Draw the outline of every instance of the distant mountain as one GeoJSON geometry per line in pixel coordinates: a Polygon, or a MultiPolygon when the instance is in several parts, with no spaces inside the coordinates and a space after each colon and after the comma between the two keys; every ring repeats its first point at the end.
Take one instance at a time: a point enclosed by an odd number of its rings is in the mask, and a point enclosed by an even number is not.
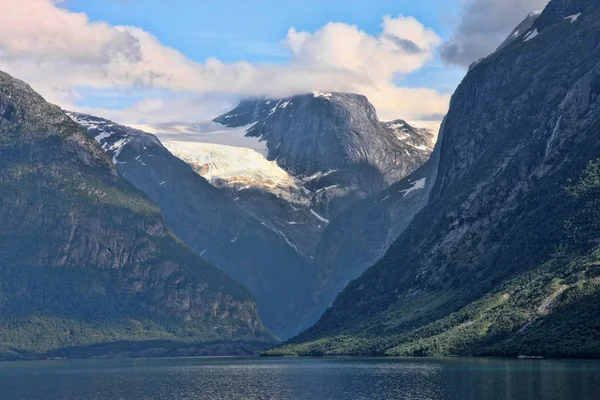
{"type": "MultiPolygon", "coordinates": [[[[0,308],[0,359],[41,357],[48,353],[67,354],[74,348],[85,354],[85,347],[104,346],[105,354],[128,346],[143,350],[159,341],[172,349],[177,346],[188,347],[194,343],[229,340],[273,341],[273,337],[263,326],[257,314],[255,302],[248,291],[191,251],[167,227],[159,210],[144,194],[122,179],[102,148],[59,108],[49,104],[26,84],[0,71],[0,308]]],[[[124,149],[125,141],[111,143],[115,161],[124,149]]]]}
{"type": "Polygon", "coordinates": [[[294,177],[303,181],[305,187],[313,193],[311,200],[314,210],[326,220],[331,220],[355,202],[380,192],[421,166],[427,159],[431,150],[426,147],[415,146],[392,128],[378,120],[375,109],[364,96],[348,93],[316,93],[275,100],[256,99],[241,102],[236,108],[213,120],[229,127],[250,126],[245,136],[255,137],[265,142],[269,160],[276,161],[277,165],[294,177]]]}
{"type": "MultiPolygon", "coordinates": [[[[333,218],[356,202],[381,190],[423,164],[431,152],[436,137],[425,129],[414,128],[401,119],[387,123],[379,122],[371,105],[363,96],[339,93],[294,96],[288,99],[243,101],[233,110],[208,123],[188,124],[165,124],[143,127],[156,133],[162,143],[171,153],[191,166],[196,173],[204,178],[237,208],[236,212],[211,210],[210,214],[199,217],[171,218],[171,214],[180,209],[193,210],[192,204],[202,202],[203,194],[193,197],[180,191],[159,190],[160,196],[144,186],[148,181],[156,189],[158,182],[168,179],[146,179],[145,174],[166,169],[164,165],[153,165],[138,150],[131,153],[132,164],[120,154],[116,164],[123,175],[148,194],[161,207],[169,223],[183,240],[216,265],[221,267],[253,291],[257,297],[261,317],[267,326],[284,338],[294,334],[325,310],[331,303],[320,301],[321,306],[316,308],[315,303],[323,288],[318,282],[327,271],[338,267],[316,263],[315,258],[325,258],[317,253],[322,236],[333,218]],[[278,236],[279,244],[264,236],[253,234],[251,229],[243,228],[254,241],[251,249],[269,260],[242,258],[245,262],[234,262],[238,257],[225,250],[229,248],[240,248],[239,235],[227,231],[240,217],[234,217],[240,210],[263,229],[278,236]],[[215,244],[207,245],[214,237],[200,237],[219,230],[225,231],[222,250],[214,251],[215,244]],[[273,259],[271,248],[283,245],[297,254],[273,259]],[[199,230],[197,220],[215,220],[211,229],[199,230]],[[298,166],[292,169],[283,159],[297,160],[298,166]],[[134,167],[140,171],[139,176],[133,178],[130,170],[134,167]],[[280,305],[281,314],[273,314],[271,309],[280,305]],[[190,228],[182,231],[181,224],[189,224],[190,228]],[[140,159],[147,165],[139,169],[140,159]],[[226,253],[229,259],[217,258],[226,253]],[[262,268],[253,267],[257,262],[262,268]],[[273,287],[281,288],[275,293],[273,287]]],[[[103,125],[89,117],[74,116],[111,153],[112,144],[120,141],[125,136],[113,134],[116,125],[105,120],[103,125]]],[[[167,180],[206,187],[206,180],[179,172],[177,178],[167,180]]],[[[337,288],[329,297],[321,297],[330,300],[347,282],[346,274],[332,274],[330,283],[337,288]]],[[[225,199],[216,200],[213,195],[207,202],[211,204],[225,204],[225,199]]],[[[355,251],[371,251],[363,247],[355,251]]],[[[352,265],[347,270],[357,271],[352,265]]]]}
{"type": "MultiPolygon", "coordinates": [[[[598,334],[600,330],[600,214],[600,142],[598,138],[600,114],[600,46],[600,4],[595,0],[552,0],[534,22],[506,46],[473,66],[454,94],[432,160],[438,159],[422,188],[408,194],[429,193],[425,205],[382,258],[357,279],[351,282],[315,326],[269,354],[434,356],[457,355],[600,357],[598,334]]],[[[401,184],[422,187],[417,175],[401,184]]]]}
{"type": "MultiPolygon", "coordinates": [[[[197,253],[229,274],[252,291],[256,298],[260,315],[266,326],[279,336],[285,338],[298,332],[300,321],[305,312],[297,299],[301,298],[312,275],[311,265],[298,254],[296,244],[284,233],[267,221],[258,219],[241,209],[235,199],[208,183],[201,175],[211,176],[202,173],[202,165],[197,165],[199,175],[190,166],[167,150],[154,135],[93,116],[75,113],[68,113],[73,119],[86,129],[88,133],[98,141],[111,158],[122,176],[147,195],[159,206],[167,222],[178,236],[197,253]]],[[[254,150],[247,150],[261,157],[254,150]]]]}

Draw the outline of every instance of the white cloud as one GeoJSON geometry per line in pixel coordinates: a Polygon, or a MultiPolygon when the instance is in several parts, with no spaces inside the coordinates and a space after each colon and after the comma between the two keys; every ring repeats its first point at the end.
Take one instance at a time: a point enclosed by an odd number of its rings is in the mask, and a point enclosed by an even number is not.
{"type": "Polygon", "coordinates": [[[374,104],[382,118],[420,119],[424,116],[446,113],[449,97],[433,90],[397,88],[393,81],[396,76],[417,71],[432,58],[441,41],[437,34],[412,17],[384,17],[380,36],[369,35],[355,26],[342,23],[330,23],[314,33],[290,29],[283,43],[290,49],[291,57],[287,65],[272,64],[224,63],[217,59],[209,59],[202,63],[191,60],[177,50],[164,45],[152,34],[136,27],[111,25],[99,22],[92,22],[83,14],[74,13],[60,7],[53,0],[20,0],[17,5],[14,0],[0,0],[0,68],[28,82],[50,100],[66,107],[73,107],[79,97],[78,88],[85,87],[104,89],[149,87],[184,93],[181,100],[145,100],[124,110],[120,115],[129,119],[168,118],[167,110],[178,110],[178,117],[185,113],[194,116],[194,107],[200,106],[208,94],[221,93],[243,96],[285,96],[313,91],[353,91],[367,95],[374,104]]]}

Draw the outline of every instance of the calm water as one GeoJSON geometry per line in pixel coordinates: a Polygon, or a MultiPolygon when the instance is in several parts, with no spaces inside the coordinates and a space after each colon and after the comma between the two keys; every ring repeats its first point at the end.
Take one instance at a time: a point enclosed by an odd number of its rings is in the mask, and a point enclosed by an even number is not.
{"type": "Polygon", "coordinates": [[[128,400],[267,399],[344,399],[425,399],[496,400],[558,399],[563,400],[600,399],[600,362],[576,361],[447,359],[410,360],[404,359],[383,360],[371,359],[290,359],[215,358],[209,359],[96,360],[82,361],[57,361],[14,363],[0,363],[0,400],[28,400],[32,399],[57,400],[93,399],[128,400]]]}

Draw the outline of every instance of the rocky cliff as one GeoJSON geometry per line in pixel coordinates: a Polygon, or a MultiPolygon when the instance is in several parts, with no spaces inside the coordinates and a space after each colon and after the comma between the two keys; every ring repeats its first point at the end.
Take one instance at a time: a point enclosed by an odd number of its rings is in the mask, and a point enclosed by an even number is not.
{"type": "Polygon", "coordinates": [[[271,354],[297,354],[458,355],[600,356],[597,338],[600,324],[598,265],[600,261],[599,170],[600,63],[600,3],[587,0],[552,0],[531,26],[509,44],[472,67],[454,95],[435,152],[440,160],[427,203],[380,261],[349,285],[315,326],[271,354]]]}
{"type": "Polygon", "coordinates": [[[274,160],[283,169],[295,177],[302,180],[306,188],[313,193],[311,201],[316,212],[329,221],[355,202],[380,192],[418,168],[428,158],[430,151],[426,146],[413,145],[401,131],[405,126],[381,123],[377,117],[375,109],[364,96],[348,93],[316,93],[275,100],[251,100],[243,102],[236,108],[214,120],[228,126],[245,126],[251,124],[246,136],[256,137],[267,144],[268,160],[274,160]]]}
{"type": "Polygon", "coordinates": [[[249,292],[223,273],[190,251],[167,227],[159,210],[144,194],[122,179],[102,148],[59,108],[48,103],[24,83],[0,72],[0,308],[0,347],[3,358],[36,357],[49,351],[78,346],[125,341],[141,343],[157,339],[186,343],[218,340],[273,340],[258,318],[255,302],[249,292]]]}

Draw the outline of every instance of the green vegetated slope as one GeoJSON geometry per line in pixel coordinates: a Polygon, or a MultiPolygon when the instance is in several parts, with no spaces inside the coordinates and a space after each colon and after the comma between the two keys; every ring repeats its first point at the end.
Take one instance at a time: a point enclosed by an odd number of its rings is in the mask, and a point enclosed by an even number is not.
{"type": "Polygon", "coordinates": [[[382,259],[345,289],[315,326],[267,355],[383,355],[418,356],[465,355],[584,357],[600,357],[600,46],[600,3],[588,0],[553,0],[524,36],[474,66],[456,91],[436,149],[440,158],[436,181],[428,203],[382,259]],[[567,17],[582,13],[574,20],[567,17]],[[527,35],[537,29],[538,35],[527,35]]]}
{"type": "Polygon", "coordinates": [[[271,341],[273,337],[264,328],[257,315],[254,300],[247,290],[193,253],[168,230],[157,207],[141,192],[121,178],[100,146],[58,108],[47,103],[26,84],[0,72],[0,358],[35,357],[73,347],[116,342],[161,340],[187,343],[223,340],[271,341]]]}

